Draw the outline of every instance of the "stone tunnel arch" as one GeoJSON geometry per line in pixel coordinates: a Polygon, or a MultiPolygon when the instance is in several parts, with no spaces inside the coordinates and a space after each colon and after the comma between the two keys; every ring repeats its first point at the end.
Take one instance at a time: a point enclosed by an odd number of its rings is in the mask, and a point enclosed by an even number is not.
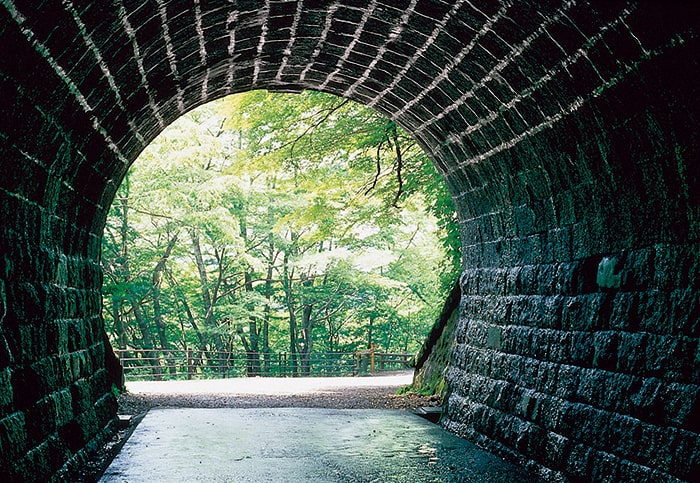
{"type": "Polygon", "coordinates": [[[2,0],[0,11],[0,148],[2,168],[0,187],[0,474],[16,480],[44,480],[76,463],[112,429],[116,407],[109,385],[116,378],[100,315],[100,238],[108,207],[131,161],[167,124],[191,108],[229,93],[257,88],[291,91],[308,88],[344,96],[376,108],[415,135],[446,179],[457,204],[463,241],[462,295],[452,362],[446,372],[450,392],[443,425],[491,450],[518,459],[551,479],[669,480],[697,475],[699,459],[700,201],[697,76],[700,72],[697,7],[679,3],[669,7],[649,2],[434,0],[282,0],[193,2],[189,4],[167,0],[95,2],[2,0]]]}

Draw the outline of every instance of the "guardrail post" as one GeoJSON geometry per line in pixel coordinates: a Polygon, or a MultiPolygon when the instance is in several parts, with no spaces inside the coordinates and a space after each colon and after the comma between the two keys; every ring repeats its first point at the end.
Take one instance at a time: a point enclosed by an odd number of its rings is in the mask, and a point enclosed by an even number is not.
{"type": "Polygon", "coordinates": [[[193,367],[192,355],[191,350],[187,349],[186,354],[186,361],[187,375],[187,379],[190,380],[192,379],[193,367]]]}

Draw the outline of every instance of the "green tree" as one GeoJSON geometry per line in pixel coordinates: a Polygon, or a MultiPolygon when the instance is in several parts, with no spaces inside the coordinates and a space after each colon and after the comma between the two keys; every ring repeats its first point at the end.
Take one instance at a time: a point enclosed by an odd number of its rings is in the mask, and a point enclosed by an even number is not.
{"type": "Polygon", "coordinates": [[[248,375],[268,374],[273,351],[288,351],[294,372],[308,374],[314,350],[337,351],[361,349],[372,343],[384,350],[416,350],[454,279],[459,250],[450,198],[430,162],[411,138],[391,122],[372,111],[342,99],[313,92],[284,96],[257,91],[224,99],[183,116],[146,149],[133,168],[113,205],[104,238],[103,260],[106,276],[105,295],[117,347],[137,351],[199,348],[211,360],[230,350],[245,350],[248,375]]]}

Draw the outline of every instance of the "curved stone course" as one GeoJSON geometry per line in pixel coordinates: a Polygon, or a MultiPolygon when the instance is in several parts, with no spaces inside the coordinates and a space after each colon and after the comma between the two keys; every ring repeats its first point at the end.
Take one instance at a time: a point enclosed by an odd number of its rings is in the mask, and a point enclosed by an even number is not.
{"type": "Polygon", "coordinates": [[[456,202],[463,241],[462,295],[447,380],[450,391],[443,426],[493,451],[514,458],[552,480],[641,481],[690,480],[700,473],[700,347],[700,150],[699,127],[700,14],[693,2],[614,2],[507,0],[317,0],[148,1],[0,0],[0,468],[5,480],[45,480],[76,463],[113,428],[116,405],[110,386],[121,381],[100,320],[100,239],[107,211],[121,180],[139,153],[163,128],[190,109],[227,94],[259,88],[290,92],[316,88],[370,105],[412,132],[443,174],[456,202]]]}

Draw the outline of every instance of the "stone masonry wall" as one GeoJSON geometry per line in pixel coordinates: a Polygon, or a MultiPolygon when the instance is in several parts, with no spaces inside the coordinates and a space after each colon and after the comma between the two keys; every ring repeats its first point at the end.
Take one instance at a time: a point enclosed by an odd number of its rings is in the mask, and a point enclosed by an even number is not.
{"type": "Polygon", "coordinates": [[[111,434],[116,414],[116,400],[111,391],[112,382],[119,383],[119,373],[109,369],[114,357],[104,335],[100,291],[102,276],[99,260],[99,239],[91,228],[100,222],[94,219],[97,208],[85,174],[94,173],[95,167],[84,173],[80,163],[90,154],[94,163],[101,158],[106,145],[90,146],[90,123],[68,86],[55,76],[36,47],[31,45],[3,6],[0,10],[0,41],[2,48],[0,59],[0,174],[0,368],[0,481],[47,481],[51,476],[80,463],[90,450],[111,434]]]}
{"type": "MultiPolygon", "coordinates": [[[[446,427],[497,452],[530,462],[547,480],[642,481],[694,480],[700,472],[700,347],[700,225],[698,221],[699,184],[697,114],[684,112],[684,102],[698,98],[698,89],[677,67],[693,47],[690,41],[666,57],[635,67],[634,75],[620,80],[578,107],[576,115],[532,136],[525,142],[464,170],[465,186],[469,186],[469,211],[463,217],[465,271],[462,277],[461,317],[449,380],[453,389],[448,405],[446,427]],[[615,110],[605,105],[615,99],[615,110]]],[[[637,44],[660,51],[664,48],[653,42],[652,29],[663,17],[646,16],[625,21],[637,44]]],[[[562,91],[541,103],[542,112],[566,103],[562,91]]]]}
{"type": "Polygon", "coordinates": [[[110,386],[121,381],[100,318],[100,240],[106,215],[120,181],[143,148],[170,123],[194,107],[228,94],[258,88],[292,92],[310,88],[344,96],[375,108],[412,132],[443,174],[457,204],[464,247],[460,310],[447,377],[449,388],[444,427],[509,458],[517,459],[552,481],[688,481],[700,472],[699,278],[700,270],[699,89],[700,15],[694,2],[482,0],[124,0],[81,2],[73,0],[0,0],[0,401],[0,479],[10,481],[57,481],[112,429],[116,408],[110,386]]]}

